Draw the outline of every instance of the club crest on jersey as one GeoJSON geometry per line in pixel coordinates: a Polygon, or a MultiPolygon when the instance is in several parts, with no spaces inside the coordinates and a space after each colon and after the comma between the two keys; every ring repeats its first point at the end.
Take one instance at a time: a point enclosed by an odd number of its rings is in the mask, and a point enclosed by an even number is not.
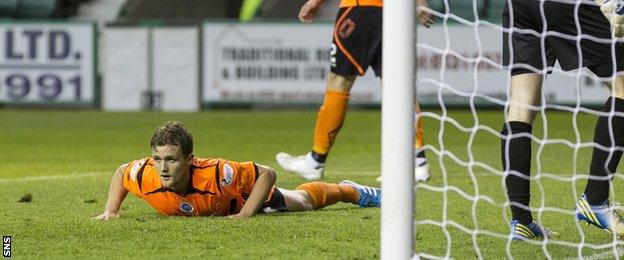
{"type": "Polygon", "coordinates": [[[229,186],[232,182],[233,180],[234,170],[229,164],[225,163],[223,167],[223,177],[221,181],[222,186],[229,186]]]}
{"type": "Polygon", "coordinates": [[[138,172],[145,163],[145,159],[143,159],[135,162],[132,167],[130,172],[130,176],[133,181],[137,181],[137,174],[138,172]]]}
{"type": "Polygon", "coordinates": [[[190,203],[186,202],[182,202],[180,205],[180,210],[187,214],[189,214],[193,213],[194,209],[194,208],[190,203]]]}

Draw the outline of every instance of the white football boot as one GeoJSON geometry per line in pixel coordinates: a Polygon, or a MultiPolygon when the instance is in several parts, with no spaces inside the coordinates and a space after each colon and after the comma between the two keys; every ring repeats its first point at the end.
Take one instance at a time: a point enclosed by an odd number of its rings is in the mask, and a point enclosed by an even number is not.
{"type": "Polygon", "coordinates": [[[430,177],[430,172],[427,160],[425,157],[416,157],[415,160],[415,170],[414,168],[415,180],[417,182],[426,182],[430,177]]]}
{"type": "Polygon", "coordinates": [[[279,165],[285,170],[289,172],[294,173],[302,177],[307,180],[318,180],[322,178],[324,169],[324,164],[316,161],[312,156],[311,151],[305,155],[295,156],[282,152],[281,152],[276,155],[276,160],[279,165]]]}
{"type": "MultiPolygon", "coordinates": [[[[424,152],[423,154],[422,151],[418,153],[417,157],[414,158],[415,167],[414,168],[414,178],[416,182],[427,182],[430,177],[430,172],[428,164],[426,157],[424,157],[424,152]]],[[[382,181],[382,177],[380,176],[376,179],[379,183],[380,182],[382,181]]]]}

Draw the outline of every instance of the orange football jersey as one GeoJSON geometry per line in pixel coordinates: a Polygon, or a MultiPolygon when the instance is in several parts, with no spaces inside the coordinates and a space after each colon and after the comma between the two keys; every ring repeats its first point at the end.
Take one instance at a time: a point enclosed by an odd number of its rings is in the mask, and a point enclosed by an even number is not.
{"type": "MultiPolygon", "coordinates": [[[[123,186],[130,192],[143,199],[161,214],[166,215],[201,216],[219,215],[223,216],[238,213],[247,199],[258,176],[257,166],[252,162],[234,162],[223,159],[213,159],[195,158],[190,168],[189,194],[179,195],[169,189],[162,188],[159,175],[152,157],[131,161],[124,172],[123,179],[123,186]]],[[[275,188],[274,186],[268,200],[273,196],[275,188]]]]}
{"type": "Polygon", "coordinates": [[[371,6],[382,7],[383,5],[383,0],[341,0],[340,3],[339,7],[343,8],[344,7],[363,6],[371,6]]]}

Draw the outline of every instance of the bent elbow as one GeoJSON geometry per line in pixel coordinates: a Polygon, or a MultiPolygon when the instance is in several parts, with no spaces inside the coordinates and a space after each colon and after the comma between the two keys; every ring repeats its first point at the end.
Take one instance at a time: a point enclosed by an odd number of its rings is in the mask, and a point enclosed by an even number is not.
{"type": "Polygon", "coordinates": [[[274,169],[268,168],[270,169],[266,169],[266,171],[261,175],[265,176],[265,178],[273,184],[277,181],[276,180],[277,175],[274,169]]]}

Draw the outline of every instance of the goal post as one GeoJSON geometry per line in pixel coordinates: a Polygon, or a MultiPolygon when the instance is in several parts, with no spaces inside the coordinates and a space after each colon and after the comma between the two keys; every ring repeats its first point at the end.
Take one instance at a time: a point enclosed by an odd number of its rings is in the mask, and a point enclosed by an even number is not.
{"type": "Polygon", "coordinates": [[[410,259],[414,252],[413,244],[414,238],[414,191],[413,187],[414,177],[414,126],[415,66],[415,39],[414,0],[394,0],[384,1],[383,14],[383,23],[382,74],[383,78],[382,99],[382,187],[383,191],[381,211],[381,259],[410,259]]]}

